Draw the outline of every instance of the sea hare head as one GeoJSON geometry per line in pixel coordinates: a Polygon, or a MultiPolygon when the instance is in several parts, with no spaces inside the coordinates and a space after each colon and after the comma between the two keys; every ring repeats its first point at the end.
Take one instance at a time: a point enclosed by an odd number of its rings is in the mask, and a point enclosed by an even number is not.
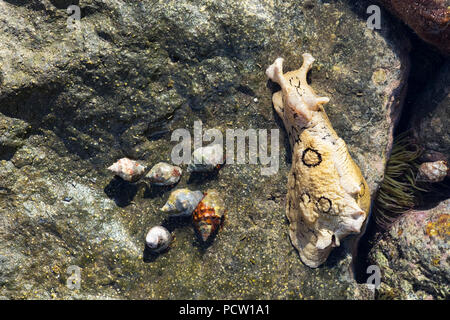
{"type": "MultiPolygon", "coordinates": [[[[326,261],[331,251],[335,247],[340,246],[341,241],[350,234],[355,234],[360,233],[367,216],[366,212],[362,210],[356,200],[346,194],[343,190],[338,188],[336,193],[327,193],[325,198],[322,193],[311,193],[309,199],[303,198],[299,203],[298,207],[292,208],[288,211],[288,217],[290,221],[290,237],[293,244],[298,250],[301,260],[308,266],[314,268],[319,266],[326,261]]],[[[296,196],[296,192],[288,197],[291,202],[296,196]]]]}

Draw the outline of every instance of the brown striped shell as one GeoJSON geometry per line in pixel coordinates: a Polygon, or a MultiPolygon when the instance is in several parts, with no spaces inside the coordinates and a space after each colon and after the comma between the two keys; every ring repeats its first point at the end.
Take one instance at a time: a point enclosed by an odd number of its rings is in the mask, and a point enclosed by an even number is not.
{"type": "Polygon", "coordinates": [[[193,214],[193,223],[196,230],[199,234],[202,240],[205,242],[213,235],[214,235],[223,222],[225,210],[225,206],[222,198],[217,190],[213,189],[208,189],[205,193],[203,200],[199,203],[193,214]]]}

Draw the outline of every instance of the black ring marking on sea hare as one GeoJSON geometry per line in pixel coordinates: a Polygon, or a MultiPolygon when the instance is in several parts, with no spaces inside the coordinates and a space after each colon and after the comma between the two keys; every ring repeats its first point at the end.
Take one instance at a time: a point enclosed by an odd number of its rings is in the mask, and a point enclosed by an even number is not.
{"type": "Polygon", "coordinates": [[[329,213],[332,207],[332,203],[331,200],[325,197],[320,197],[316,204],[317,208],[323,213],[329,213]],[[328,208],[329,209],[325,210],[326,208],[328,204],[328,208]],[[323,209],[324,207],[325,209],[323,209]]]}
{"type": "Polygon", "coordinates": [[[319,165],[322,161],[322,159],[321,154],[317,151],[311,148],[308,148],[304,150],[302,156],[302,160],[303,164],[309,167],[315,167],[319,165]],[[308,152],[312,152],[316,154],[317,158],[318,161],[315,163],[307,163],[306,158],[308,152]]]}
{"type": "Polygon", "coordinates": [[[301,198],[304,203],[308,204],[311,200],[311,198],[309,194],[307,193],[303,193],[300,198],[301,198]],[[304,196],[307,196],[307,200],[305,203],[304,199],[304,196]]]}

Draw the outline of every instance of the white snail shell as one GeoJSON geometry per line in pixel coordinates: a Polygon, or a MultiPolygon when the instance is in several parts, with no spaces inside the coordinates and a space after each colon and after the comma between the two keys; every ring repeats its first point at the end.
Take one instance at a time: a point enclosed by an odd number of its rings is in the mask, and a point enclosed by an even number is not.
{"type": "Polygon", "coordinates": [[[443,181],[448,174],[450,173],[450,169],[446,161],[436,161],[434,162],[425,162],[420,165],[417,180],[427,182],[434,183],[443,181]]]}
{"type": "Polygon", "coordinates": [[[116,175],[129,182],[134,182],[140,179],[143,175],[145,171],[146,167],[133,160],[126,158],[122,158],[106,169],[112,171],[116,175]]]}
{"type": "Polygon", "coordinates": [[[216,170],[219,166],[223,164],[224,160],[223,151],[223,146],[220,144],[216,144],[203,147],[194,150],[191,162],[188,167],[188,172],[210,172],[216,170]]]}
{"type": "Polygon", "coordinates": [[[179,166],[174,166],[164,162],[160,162],[155,165],[146,176],[145,178],[149,180],[150,183],[159,186],[168,186],[176,184],[180,179],[182,174],[182,170],[179,166]]]}
{"type": "Polygon", "coordinates": [[[200,191],[192,191],[186,188],[182,188],[184,189],[179,189],[172,192],[168,200],[165,205],[161,209],[161,211],[166,212],[176,213],[180,215],[184,215],[187,216],[191,215],[199,203],[203,198],[203,193],[200,191]]]}
{"type": "Polygon", "coordinates": [[[150,229],[146,236],[146,243],[149,249],[154,252],[160,252],[166,249],[170,244],[172,240],[172,236],[170,232],[165,228],[161,226],[155,226],[150,229]]]}

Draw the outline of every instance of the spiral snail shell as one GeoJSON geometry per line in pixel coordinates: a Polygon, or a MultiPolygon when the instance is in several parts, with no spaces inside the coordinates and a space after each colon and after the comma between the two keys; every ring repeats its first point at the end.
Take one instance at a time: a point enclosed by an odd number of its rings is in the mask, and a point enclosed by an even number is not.
{"type": "Polygon", "coordinates": [[[200,191],[192,191],[186,188],[182,188],[184,189],[179,189],[172,192],[168,200],[165,205],[161,209],[161,211],[175,213],[181,216],[190,216],[203,198],[203,193],[200,191]]]}
{"type": "Polygon", "coordinates": [[[146,167],[140,164],[136,161],[132,160],[128,158],[122,158],[106,169],[112,171],[116,175],[129,182],[135,182],[141,178],[144,175],[146,167]]]}
{"type": "Polygon", "coordinates": [[[218,229],[222,224],[224,219],[225,209],[225,205],[223,200],[218,191],[214,189],[210,189],[205,192],[205,196],[194,211],[193,216],[193,223],[196,230],[199,234],[204,243],[211,237],[211,236],[215,234],[218,229]]]}
{"type": "Polygon", "coordinates": [[[158,253],[164,250],[169,246],[172,241],[172,236],[170,232],[165,228],[161,226],[153,226],[149,231],[146,236],[146,243],[149,249],[153,252],[158,253]]]}
{"type": "Polygon", "coordinates": [[[160,162],[153,166],[149,173],[144,177],[152,184],[158,186],[169,186],[178,183],[181,177],[182,173],[182,169],[178,166],[174,166],[164,162],[160,162]]]}
{"type": "Polygon", "coordinates": [[[222,166],[224,162],[223,147],[221,144],[216,144],[203,147],[194,150],[191,162],[188,167],[188,172],[211,172],[218,169],[222,166]]]}

